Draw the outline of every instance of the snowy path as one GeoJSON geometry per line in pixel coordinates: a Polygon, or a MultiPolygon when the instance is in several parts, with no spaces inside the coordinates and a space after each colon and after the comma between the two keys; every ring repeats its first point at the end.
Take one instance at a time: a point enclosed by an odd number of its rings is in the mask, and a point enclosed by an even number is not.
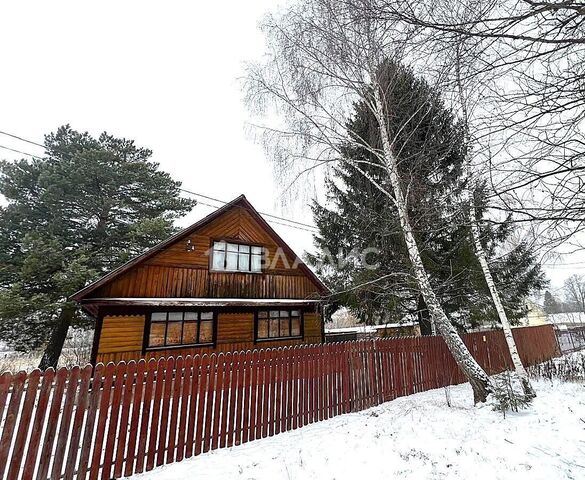
{"type": "Polygon", "coordinates": [[[447,407],[444,390],[440,389],[401,398],[362,412],[345,415],[270,438],[227,449],[221,449],[178,463],[159,468],[145,474],[133,476],[133,480],[228,479],[338,479],[364,480],[381,478],[420,479],[547,479],[585,479],[585,384],[540,381],[535,383],[538,397],[530,409],[503,417],[501,413],[492,411],[489,407],[473,408],[471,388],[467,384],[451,387],[451,408],[447,407]]]}

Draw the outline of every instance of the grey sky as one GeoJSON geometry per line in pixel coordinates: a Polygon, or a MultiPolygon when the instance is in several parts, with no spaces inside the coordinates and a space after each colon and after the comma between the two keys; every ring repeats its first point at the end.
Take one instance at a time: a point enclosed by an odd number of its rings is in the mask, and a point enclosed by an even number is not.
{"type": "MultiPolygon", "coordinates": [[[[243,72],[243,63],[261,55],[264,47],[263,38],[257,27],[258,21],[276,2],[267,0],[230,1],[225,2],[77,1],[48,2],[44,1],[3,2],[0,6],[0,38],[2,66],[0,81],[0,129],[43,143],[43,135],[66,123],[76,129],[98,134],[103,131],[135,140],[137,144],[153,149],[155,159],[188,189],[228,201],[243,192],[260,211],[275,213],[307,223],[313,223],[307,206],[295,205],[295,209],[281,210],[271,167],[262,150],[245,133],[246,113],[237,79],[243,72]]],[[[274,224],[276,229],[299,254],[312,246],[311,233],[274,224]]],[[[584,263],[547,270],[557,288],[570,273],[585,271],[584,263]]],[[[40,155],[42,149],[0,135],[0,144],[40,155]]],[[[180,225],[186,225],[213,210],[200,204],[180,225]]],[[[0,158],[13,159],[20,156],[1,150],[0,158]]]]}

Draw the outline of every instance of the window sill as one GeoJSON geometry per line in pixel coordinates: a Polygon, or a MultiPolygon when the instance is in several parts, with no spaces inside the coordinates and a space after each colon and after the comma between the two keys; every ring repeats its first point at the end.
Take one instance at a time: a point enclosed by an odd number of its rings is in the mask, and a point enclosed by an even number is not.
{"type": "Polygon", "coordinates": [[[233,273],[248,274],[252,274],[256,275],[266,273],[263,271],[250,271],[230,270],[225,270],[209,269],[209,272],[214,273],[233,273]]]}
{"type": "Polygon", "coordinates": [[[157,351],[166,350],[183,349],[188,348],[209,347],[213,347],[216,345],[212,342],[213,343],[207,343],[185,344],[178,344],[165,346],[147,347],[146,346],[145,351],[157,351]]]}
{"type": "Polygon", "coordinates": [[[302,340],[305,338],[302,336],[291,336],[287,337],[278,337],[262,338],[258,338],[254,341],[257,343],[269,342],[274,341],[298,340],[302,340]]]}

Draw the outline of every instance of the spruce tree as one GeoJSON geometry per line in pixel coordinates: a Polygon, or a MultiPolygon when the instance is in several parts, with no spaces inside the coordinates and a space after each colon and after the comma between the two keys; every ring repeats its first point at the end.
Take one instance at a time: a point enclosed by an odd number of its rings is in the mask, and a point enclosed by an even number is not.
{"type": "Polygon", "coordinates": [[[24,351],[46,347],[39,368],[56,366],[69,325],[86,324],[88,320],[74,303],[67,300],[70,295],[101,275],[166,238],[174,231],[173,220],[189,211],[196,202],[179,197],[180,183],[158,169],[158,164],[151,160],[152,151],[138,147],[130,140],[116,138],[105,133],[96,138],[64,126],[45,138],[46,157],[0,163],[0,192],[8,202],[0,210],[0,338],[18,350],[24,351]]]}
{"type": "MultiPolygon", "coordinates": [[[[433,283],[433,287],[452,322],[463,329],[481,324],[497,324],[498,318],[475,253],[462,197],[465,179],[462,169],[466,151],[462,125],[444,104],[438,92],[407,69],[397,69],[390,61],[385,67],[393,71],[393,88],[385,94],[393,112],[386,120],[395,133],[395,149],[401,178],[408,179],[403,188],[407,196],[408,210],[424,265],[433,283]]],[[[423,334],[431,334],[430,317],[416,281],[410,274],[410,264],[395,205],[352,165],[357,162],[370,178],[381,184],[385,182],[385,172],[377,166],[369,150],[346,146],[340,149],[344,157],[327,180],[327,201],[323,204],[314,203],[313,212],[320,233],[315,238],[318,254],[309,257],[334,292],[340,292],[335,299],[340,305],[348,306],[363,321],[370,323],[397,322],[408,316],[419,320],[423,334]],[[343,261],[348,256],[359,257],[359,252],[373,247],[380,253],[368,255],[368,264],[377,263],[376,268],[354,261],[343,261]]],[[[476,189],[474,200],[480,220],[481,237],[510,318],[516,320],[525,314],[524,300],[531,291],[544,287],[544,275],[530,248],[524,242],[518,245],[502,258],[496,258],[513,233],[512,224],[506,221],[496,226],[482,219],[487,204],[485,188],[481,185],[476,189]]],[[[368,139],[376,145],[377,125],[370,108],[363,102],[358,102],[347,126],[350,137],[368,139]]]]}

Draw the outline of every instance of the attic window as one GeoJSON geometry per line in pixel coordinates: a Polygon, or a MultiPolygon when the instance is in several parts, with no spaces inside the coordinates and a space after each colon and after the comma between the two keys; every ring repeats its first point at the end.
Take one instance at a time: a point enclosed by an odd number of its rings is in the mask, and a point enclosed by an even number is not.
{"type": "Polygon", "coordinates": [[[245,272],[261,272],[262,268],[262,260],[263,248],[259,246],[231,243],[223,241],[216,241],[213,246],[212,259],[212,269],[216,271],[245,272]]]}

